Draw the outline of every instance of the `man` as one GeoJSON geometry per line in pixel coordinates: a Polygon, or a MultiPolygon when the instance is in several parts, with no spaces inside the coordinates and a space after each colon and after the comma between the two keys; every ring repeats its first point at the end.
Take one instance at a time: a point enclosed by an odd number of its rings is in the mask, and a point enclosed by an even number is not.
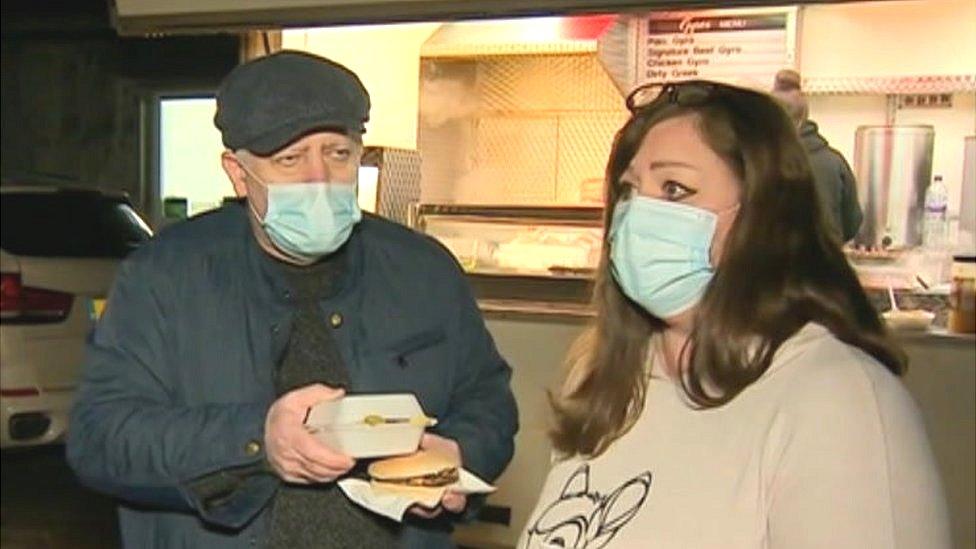
{"type": "Polygon", "coordinates": [[[801,140],[807,152],[825,215],[842,242],[850,241],[857,234],[863,220],[863,215],[857,196],[856,180],[847,162],[839,152],[831,147],[825,138],[819,132],[817,124],[808,118],[809,111],[807,101],[801,89],[800,75],[795,70],[783,69],[776,74],[772,95],[780,100],[787,112],[798,128],[801,140]]]}
{"type": "Polygon", "coordinates": [[[450,547],[450,523],[469,508],[464,496],[448,492],[436,510],[413,509],[402,525],[358,507],[348,500],[333,481],[354,471],[356,462],[309,435],[302,425],[308,407],[350,393],[413,392],[428,414],[439,419],[437,429],[423,437],[421,446],[456,455],[466,468],[491,481],[498,476],[511,458],[517,419],[508,366],[497,352],[456,261],[433,241],[398,225],[361,212],[356,205],[356,180],[369,106],[368,94],[352,71],[323,58],[299,52],[282,52],[236,67],[218,90],[215,121],[227,149],[220,160],[238,196],[246,200],[170,228],[124,262],[90,345],[68,439],[68,460],[83,483],[119,498],[121,537],[126,547],[450,547]]]}

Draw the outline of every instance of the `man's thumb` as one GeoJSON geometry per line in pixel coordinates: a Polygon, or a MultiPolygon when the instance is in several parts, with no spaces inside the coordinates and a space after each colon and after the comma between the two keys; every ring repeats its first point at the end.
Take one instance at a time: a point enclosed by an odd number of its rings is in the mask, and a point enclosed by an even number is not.
{"type": "Polygon", "coordinates": [[[345,389],[332,387],[322,384],[314,384],[299,389],[296,396],[302,405],[311,406],[323,401],[338,399],[345,395],[345,389]]]}

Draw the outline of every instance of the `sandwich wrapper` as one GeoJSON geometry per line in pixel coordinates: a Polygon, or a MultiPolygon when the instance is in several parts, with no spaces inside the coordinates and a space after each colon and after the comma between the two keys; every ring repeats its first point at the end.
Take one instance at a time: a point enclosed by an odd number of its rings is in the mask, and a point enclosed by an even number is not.
{"type": "Polygon", "coordinates": [[[420,498],[384,491],[374,491],[370,481],[356,478],[347,478],[336,482],[350,500],[371,511],[401,523],[406,510],[411,506],[417,504],[429,508],[435,508],[439,503],[444,493],[448,490],[464,494],[482,494],[494,492],[495,488],[467,470],[460,468],[458,481],[453,484],[429,491],[430,495],[425,498],[420,498]]]}

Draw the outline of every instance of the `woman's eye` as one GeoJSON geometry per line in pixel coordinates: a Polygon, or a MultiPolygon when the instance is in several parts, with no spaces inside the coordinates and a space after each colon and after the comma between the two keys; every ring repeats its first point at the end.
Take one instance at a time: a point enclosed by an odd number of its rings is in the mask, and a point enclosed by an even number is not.
{"type": "Polygon", "coordinates": [[[695,194],[695,192],[682,184],[672,180],[668,180],[662,185],[662,189],[665,199],[673,201],[683,200],[683,199],[695,194]]]}

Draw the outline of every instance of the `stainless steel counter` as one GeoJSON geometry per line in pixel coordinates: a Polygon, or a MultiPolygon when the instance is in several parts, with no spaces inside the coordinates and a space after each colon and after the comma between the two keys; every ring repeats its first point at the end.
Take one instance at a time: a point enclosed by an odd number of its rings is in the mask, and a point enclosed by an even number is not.
{"type": "Polygon", "coordinates": [[[509,299],[479,299],[478,304],[483,313],[492,318],[520,317],[529,316],[563,316],[584,319],[590,319],[596,316],[595,312],[591,306],[587,304],[568,302],[540,301],[532,301],[509,299]]]}
{"type": "Polygon", "coordinates": [[[962,344],[963,345],[976,346],[976,334],[962,334],[951,332],[943,328],[936,327],[926,331],[904,330],[893,332],[894,337],[901,341],[934,340],[945,341],[962,344]]]}

